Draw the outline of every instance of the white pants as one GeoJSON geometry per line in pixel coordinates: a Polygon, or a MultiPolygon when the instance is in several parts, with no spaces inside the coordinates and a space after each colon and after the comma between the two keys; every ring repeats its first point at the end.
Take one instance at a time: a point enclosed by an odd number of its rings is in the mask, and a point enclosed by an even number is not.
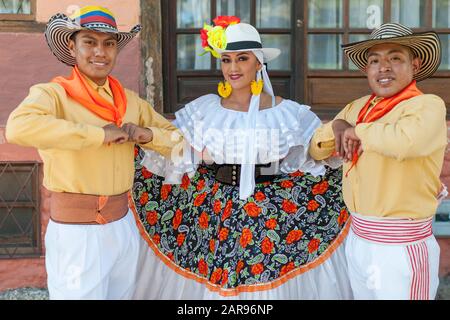
{"type": "MultiPolygon", "coordinates": [[[[371,236],[377,235],[377,239],[381,239],[380,231],[373,232],[375,228],[366,233],[361,234],[352,227],[349,233],[346,243],[346,254],[348,265],[350,281],[355,299],[374,300],[420,300],[435,299],[439,282],[438,274],[439,270],[439,260],[440,248],[434,236],[430,235],[424,239],[408,243],[381,243],[386,240],[372,241],[371,236]]],[[[391,231],[387,230],[385,234],[389,236],[395,233],[396,228],[391,231]]]]}
{"type": "Polygon", "coordinates": [[[46,268],[48,276],[48,286],[50,299],[130,299],[134,293],[136,276],[136,271],[139,252],[139,233],[132,212],[129,210],[126,216],[119,220],[103,225],[77,225],[56,223],[50,219],[45,238],[46,254],[46,268]]]}

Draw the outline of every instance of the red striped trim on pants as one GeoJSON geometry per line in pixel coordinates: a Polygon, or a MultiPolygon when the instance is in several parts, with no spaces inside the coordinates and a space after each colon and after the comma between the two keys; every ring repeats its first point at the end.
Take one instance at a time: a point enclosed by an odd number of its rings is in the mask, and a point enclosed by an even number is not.
{"type": "Polygon", "coordinates": [[[421,242],[414,245],[407,246],[407,249],[412,269],[412,280],[410,292],[410,300],[429,300],[430,275],[429,270],[428,250],[425,242],[421,242]]]}
{"type": "Polygon", "coordinates": [[[405,245],[410,263],[412,275],[410,293],[410,300],[429,300],[430,276],[428,250],[425,239],[432,236],[432,218],[424,220],[390,219],[366,219],[358,215],[353,214],[351,228],[355,235],[363,239],[376,243],[392,245],[405,245]]]}

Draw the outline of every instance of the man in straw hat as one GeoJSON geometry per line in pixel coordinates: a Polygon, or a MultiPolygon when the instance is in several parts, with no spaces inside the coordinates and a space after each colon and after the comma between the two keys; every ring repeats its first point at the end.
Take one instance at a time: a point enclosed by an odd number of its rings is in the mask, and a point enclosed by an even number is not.
{"type": "Polygon", "coordinates": [[[141,30],[139,24],[129,32],[119,32],[113,14],[106,8],[87,5],[70,17],[59,13],[50,18],[45,31],[46,40],[53,54],[62,62],[73,67],[71,77],[57,77],[50,82],[33,86],[25,99],[11,114],[7,122],[6,135],[9,142],[38,148],[44,164],[44,185],[51,193],[51,217],[45,238],[48,285],[51,299],[129,299],[134,290],[139,241],[139,236],[132,213],[129,209],[127,193],[132,187],[134,172],[134,143],[154,150],[165,156],[169,155],[180,136],[175,127],[135,93],[122,87],[121,82],[109,75],[115,64],[118,52],[141,30]]]}
{"type": "Polygon", "coordinates": [[[352,229],[347,240],[346,251],[352,287],[356,299],[434,299],[438,285],[439,247],[432,233],[432,219],[436,211],[441,184],[439,179],[447,143],[446,108],[443,100],[435,95],[423,94],[416,86],[416,82],[430,77],[439,67],[441,56],[440,40],[435,32],[415,34],[408,28],[400,24],[388,23],[373,31],[369,40],[343,45],[344,53],[366,74],[372,94],[351,102],[333,120],[322,127],[314,134],[309,153],[316,159],[324,159],[336,152],[347,161],[344,165],[343,190],[345,203],[352,212],[352,229]]]}

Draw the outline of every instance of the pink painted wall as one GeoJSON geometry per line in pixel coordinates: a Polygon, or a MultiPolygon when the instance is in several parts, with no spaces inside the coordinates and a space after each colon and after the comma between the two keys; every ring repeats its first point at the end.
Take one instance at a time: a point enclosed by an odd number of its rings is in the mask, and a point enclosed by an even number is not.
{"type": "MultiPolygon", "coordinates": [[[[0,46],[0,125],[5,125],[9,113],[25,98],[28,93],[29,87],[37,83],[48,82],[54,77],[60,75],[70,75],[70,68],[57,60],[50,51],[45,41],[44,35],[39,33],[0,33],[0,43],[5,44],[0,46]]],[[[113,73],[123,84],[126,87],[135,91],[139,91],[141,67],[139,38],[135,38],[132,42],[127,45],[119,54],[116,66],[113,73]]]]}

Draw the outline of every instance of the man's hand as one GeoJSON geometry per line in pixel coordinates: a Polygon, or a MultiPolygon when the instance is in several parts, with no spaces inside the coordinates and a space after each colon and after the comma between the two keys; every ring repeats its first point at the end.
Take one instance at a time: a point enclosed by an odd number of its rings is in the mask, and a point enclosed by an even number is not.
{"type": "Polygon", "coordinates": [[[357,153],[359,157],[362,154],[363,150],[362,145],[360,140],[356,134],[355,129],[354,127],[350,127],[344,131],[343,138],[343,143],[345,152],[344,159],[346,161],[352,161],[354,153],[357,153]]]}
{"type": "Polygon", "coordinates": [[[114,143],[118,144],[122,144],[128,141],[129,137],[127,133],[120,128],[118,127],[114,124],[109,124],[105,126],[104,125],[103,129],[105,133],[104,144],[114,143]]]}
{"type": "Polygon", "coordinates": [[[134,142],[138,144],[145,144],[151,142],[153,139],[153,134],[152,130],[138,126],[132,123],[127,123],[122,126],[122,130],[124,130],[128,135],[129,136],[128,141],[134,142]]]}
{"type": "Polygon", "coordinates": [[[351,128],[353,126],[346,121],[341,119],[338,119],[333,121],[332,126],[335,138],[335,149],[337,153],[337,155],[343,158],[345,158],[346,154],[344,147],[344,141],[343,136],[346,129],[351,128]]]}

